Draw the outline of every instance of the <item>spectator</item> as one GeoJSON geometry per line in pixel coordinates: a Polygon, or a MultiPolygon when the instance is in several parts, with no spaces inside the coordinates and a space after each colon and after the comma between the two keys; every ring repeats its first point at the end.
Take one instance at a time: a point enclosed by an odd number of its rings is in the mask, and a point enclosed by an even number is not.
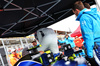
{"type": "Polygon", "coordinates": [[[17,62],[20,58],[18,53],[16,53],[16,49],[13,49],[11,50],[12,54],[10,56],[10,62],[12,66],[17,62]]]}
{"type": "Polygon", "coordinates": [[[59,40],[58,41],[59,43],[63,43],[70,44],[72,48],[75,47],[75,43],[73,41],[75,40],[68,35],[65,35],[65,39],[63,41],[59,40]]]}
{"type": "MultiPolygon", "coordinates": [[[[82,52],[74,55],[76,55],[76,57],[80,56],[85,57],[85,53],[83,49],[82,50],[81,48],[82,52]]],[[[75,51],[79,51],[80,50],[78,46],[75,46],[75,51]]]]}
{"type": "Polygon", "coordinates": [[[77,36],[76,36],[74,40],[75,46],[78,46],[81,50],[83,45],[82,43],[83,43],[81,39],[77,36]]]}
{"type": "Polygon", "coordinates": [[[95,12],[96,11],[99,16],[100,14],[100,12],[96,10],[98,9],[96,8],[91,8],[89,4],[90,3],[84,3],[85,8],[89,9],[95,12]]]}
{"type": "Polygon", "coordinates": [[[9,55],[13,53],[11,53],[11,48],[9,48],[8,51],[9,55]]]}
{"type": "Polygon", "coordinates": [[[77,20],[80,21],[81,30],[83,38],[85,42],[87,51],[87,55],[88,59],[87,59],[91,64],[93,66],[98,66],[98,65],[94,58],[93,51],[94,46],[94,42],[96,42],[99,47],[98,46],[97,52],[98,50],[97,56],[99,60],[100,58],[100,29],[99,31],[100,27],[100,24],[99,26],[100,22],[100,17],[97,12],[97,10],[94,11],[86,9],[81,1],[76,1],[73,6],[72,8],[73,14],[74,12],[77,17],[76,21],[77,20]]]}
{"type": "Polygon", "coordinates": [[[35,39],[32,43],[33,46],[36,47],[34,46],[39,46],[39,43],[38,45],[35,39]]]}
{"type": "Polygon", "coordinates": [[[22,52],[22,57],[30,53],[33,53],[38,51],[35,49],[30,51],[26,51],[29,49],[35,48],[40,45],[38,44],[37,43],[35,39],[34,41],[33,41],[31,46],[28,47],[30,48],[26,47],[24,48],[22,52]]]}
{"type": "Polygon", "coordinates": [[[84,3],[84,7],[88,9],[90,9],[90,7],[89,3],[84,3]]]}

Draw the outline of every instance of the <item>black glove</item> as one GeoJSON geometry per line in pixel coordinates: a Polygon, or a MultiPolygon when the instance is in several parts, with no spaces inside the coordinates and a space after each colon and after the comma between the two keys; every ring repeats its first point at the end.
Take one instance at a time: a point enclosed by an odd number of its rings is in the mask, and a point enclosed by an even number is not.
{"type": "Polygon", "coordinates": [[[88,60],[91,65],[92,66],[99,66],[96,62],[94,58],[86,58],[86,60],[88,60]]]}

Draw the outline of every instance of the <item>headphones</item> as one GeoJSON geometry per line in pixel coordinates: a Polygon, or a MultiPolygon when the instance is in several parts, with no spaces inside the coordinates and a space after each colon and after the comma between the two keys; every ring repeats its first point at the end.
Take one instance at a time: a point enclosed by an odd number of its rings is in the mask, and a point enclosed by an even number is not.
{"type": "Polygon", "coordinates": [[[43,38],[45,36],[43,32],[42,31],[39,31],[41,34],[43,38]]]}
{"type": "MultiPolygon", "coordinates": [[[[39,31],[41,34],[43,38],[45,36],[43,32],[42,31],[39,31]]],[[[35,31],[35,37],[38,41],[37,33],[35,31]]]]}
{"type": "Polygon", "coordinates": [[[37,33],[35,31],[35,35],[34,35],[37,40],[38,40],[37,33]]]}

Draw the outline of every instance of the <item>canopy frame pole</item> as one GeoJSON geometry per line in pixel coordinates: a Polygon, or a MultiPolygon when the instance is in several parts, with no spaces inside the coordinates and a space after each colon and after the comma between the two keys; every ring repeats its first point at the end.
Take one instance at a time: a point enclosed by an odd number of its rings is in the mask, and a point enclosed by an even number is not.
{"type": "MultiPolygon", "coordinates": [[[[16,31],[8,30],[11,31],[7,33],[15,32],[19,34],[27,34],[25,33],[24,33],[16,31]]],[[[0,29],[6,30],[8,29],[4,28],[0,27],[0,29]]],[[[6,33],[5,32],[5,34],[6,34],[6,33]]]]}
{"type": "MultiPolygon", "coordinates": [[[[0,27],[0,29],[7,30],[6,28],[0,27]]],[[[12,32],[12,30],[8,30],[11,32],[12,32]]]]}
{"type": "MultiPolygon", "coordinates": [[[[67,10],[60,11],[56,13],[54,13],[55,15],[63,12],[66,12],[70,9],[65,9],[67,10]]],[[[29,29],[35,27],[33,26],[28,28],[26,29],[29,29]]],[[[45,19],[44,22],[48,19],[49,19],[49,17],[45,19]]],[[[52,21],[48,22],[49,23],[52,21]]],[[[40,25],[42,25],[41,23],[40,25]]],[[[43,22],[42,21],[42,23],[43,23],[43,22]]]]}
{"type": "Polygon", "coordinates": [[[37,25],[27,32],[28,33],[35,29],[36,27],[41,26],[46,24],[53,23],[53,21],[49,21],[49,22],[38,25],[37,25]]]}
{"type": "Polygon", "coordinates": [[[31,14],[37,16],[35,17],[39,17],[40,16],[36,14],[31,11],[26,10],[28,9],[22,9],[25,11],[31,14]]]}
{"type": "Polygon", "coordinates": [[[58,20],[71,11],[73,9],[70,9],[62,15],[56,20],[58,20]]]}
{"type": "Polygon", "coordinates": [[[23,10],[18,8],[17,8],[14,8],[10,9],[4,9],[4,11],[12,11],[19,10],[23,10]]]}
{"type": "MultiPolygon", "coordinates": [[[[13,24],[15,25],[13,25],[7,30],[0,35],[3,35],[8,31],[11,29],[18,23],[22,20],[28,15],[31,13],[28,13],[23,17],[16,23],[13,24]]],[[[34,9],[34,8],[30,11],[32,12],[34,9]]]]}
{"type": "Polygon", "coordinates": [[[25,30],[33,28],[34,26],[30,27],[25,29],[25,30]]]}
{"type": "MultiPolygon", "coordinates": [[[[50,24],[48,23],[53,23],[53,21],[51,21],[44,23],[43,22],[45,22],[49,17],[48,18],[44,20],[44,21],[40,23],[39,26],[41,25],[50,24]]],[[[66,14],[71,11],[71,9],[67,9],[67,12],[65,13],[56,20],[58,20],[66,14]]],[[[34,29],[37,27],[35,27],[33,28],[26,33],[28,33],[34,29]]]]}
{"type": "MultiPolygon", "coordinates": [[[[4,9],[10,4],[13,0],[10,0],[4,7],[4,9]]],[[[8,0],[3,0],[6,1],[8,0]]]]}
{"type": "Polygon", "coordinates": [[[9,2],[5,5],[6,7],[11,4],[14,6],[20,9],[23,9],[19,6],[13,3],[12,3],[12,1],[10,2],[6,0],[4,0],[6,2],[9,2]],[[7,4],[9,4],[7,5],[7,4]],[[7,6],[6,5],[7,5],[7,6]]]}
{"type": "Polygon", "coordinates": [[[53,23],[55,21],[51,21],[44,23],[38,26],[40,26],[48,24],[53,23]]]}
{"type": "Polygon", "coordinates": [[[56,0],[45,4],[44,4],[37,6],[38,8],[41,7],[51,4],[57,2],[56,0]]]}
{"type": "MultiPolygon", "coordinates": [[[[66,14],[71,11],[71,9],[67,9],[67,12],[65,13],[56,20],[58,20],[64,16],[66,14]]],[[[53,22],[52,21],[45,23],[39,25],[42,25],[47,24],[53,22]]]]}
{"type": "Polygon", "coordinates": [[[20,23],[24,18],[30,14],[30,12],[34,11],[35,9],[34,7],[33,9],[20,19],[17,23],[20,23]]]}
{"type": "Polygon", "coordinates": [[[48,18],[47,18],[38,25],[40,25],[46,21],[47,19],[51,18],[54,22],[55,20],[55,19],[49,15],[45,13],[47,12],[59,3],[61,0],[58,0],[57,2],[45,11],[44,12],[40,9],[38,8],[45,5],[51,4],[52,2],[39,6],[38,5],[36,9],[40,11],[41,12],[43,13],[39,16],[45,15],[44,14],[50,18],[48,18]]]}
{"type": "MultiPolygon", "coordinates": [[[[10,8],[12,9],[8,8],[5,8],[4,11],[10,11],[17,10],[21,10],[23,9],[15,8],[10,8]]],[[[29,7],[27,8],[23,8],[26,9],[32,9],[34,7],[29,7]]],[[[21,8],[21,7],[20,6],[20,8],[21,8]]]]}
{"type": "Polygon", "coordinates": [[[51,9],[58,4],[61,0],[57,0],[57,2],[48,9],[43,13],[39,16],[42,16],[51,9]]]}
{"type": "Polygon", "coordinates": [[[37,27],[39,26],[37,25],[31,29],[26,33],[28,33],[37,27]]]}
{"type": "Polygon", "coordinates": [[[39,25],[43,24],[45,21],[49,19],[49,17],[46,18],[46,19],[42,21],[39,25]]]}
{"type": "MultiPolygon", "coordinates": [[[[7,5],[9,3],[10,4],[11,4],[16,7],[22,10],[22,9],[23,8],[15,4],[10,2],[10,3],[9,2],[10,1],[5,0],[5,2],[8,2],[7,5]]],[[[31,12],[33,11],[28,11],[27,9],[23,9],[25,11],[29,13],[38,17],[40,17],[34,13],[31,12]]],[[[33,9],[33,8],[32,7],[32,9],[33,9]]]]}
{"type": "MultiPolygon", "coordinates": [[[[51,10],[53,7],[55,7],[61,0],[56,0],[48,3],[50,3],[42,4],[42,5],[37,6],[36,8],[34,7],[34,9],[36,9],[43,13],[40,16],[32,12],[33,12],[26,9],[30,9],[33,8],[32,6],[31,8],[24,8],[22,9],[23,8],[13,3],[12,3],[13,0],[10,0],[10,1],[7,0],[4,0],[4,1],[9,2],[5,5],[5,8],[8,6],[9,4],[14,5],[15,7],[19,8],[19,10],[23,10],[29,13],[26,14],[24,17],[21,18],[19,21],[13,24],[10,28],[3,33],[2,33],[2,35],[7,33],[6,32],[11,31],[11,32],[9,32],[10,33],[13,31],[11,30],[15,25],[22,22],[29,21],[29,20],[37,19],[38,17],[43,17],[44,14],[49,17],[42,21],[39,25],[37,25],[26,33],[24,34],[26,34],[34,29],[37,27],[41,25],[50,24],[50,23],[53,23],[53,21],[55,21],[55,19],[52,17],[52,15],[49,15],[46,13],[51,10]],[[40,9],[40,7],[46,6],[51,4],[54,4],[46,10],[47,10],[43,11],[40,9]],[[29,14],[35,15],[36,17],[33,18],[30,18],[25,20],[23,20],[27,16],[27,14],[29,15],[29,14]],[[49,21],[50,22],[44,23],[44,22],[46,22],[46,20],[48,20],[50,18],[53,20],[49,21]]],[[[63,15],[61,15],[57,20],[58,20],[63,17],[65,14],[68,13],[70,9],[64,10],[62,11],[54,13],[55,15],[63,12],[66,12],[66,13],[63,14],[63,15]],[[67,11],[67,12],[66,11],[67,11]]],[[[14,32],[18,33],[18,34],[23,34],[24,33],[16,32],[15,30],[14,32]]],[[[31,28],[30,26],[29,28],[31,28]]],[[[6,9],[5,9],[6,10],[6,9]]],[[[34,11],[34,10],[33,11],[34,11]]],[[[33,26],[32,26],[33,27],[33,26]]]]}
{"type": "Polygon", "coordinates": [[[15,23],[12,23],[8,24],[3,26],[9,26],[14,24],[15,23]]]}
{"type": "Polygon", "coordinates": [[[70,9],[66,9],[55,13],[53,14],[58,14],[64,12],[66,12],[70,9]]]}
{"type": "MultiPolygon", "coordinates": [[[[71,9],[67,9],[67,12],[63,14],[62,16],[59,17],[57,20],[59,20],[60,18],[63,17],[64,15],[71,11],[71,9]]],[[[45,19],[45,21],[42,22],[39,25],[41,25],[41,24],[48,24],[49,22],[46,23],[44,23],[49,17],[47,19],[45,19]]],[[[58,14],[62,12],[56,13],[55,14],[58,14]]],[[[63,11],[62,11],[63,12],[63,11]]],[[[51,22],[51,21],[50,22],[51,22]]]]}
{"type": "Polygon", "coordinates": [[[33,9],[35,7],[25,7],[27,8],[23,8],[26,9],[33,9]]]}
{"type": "Polygon", "coordinates": [[[31,20],[36,19],[38,18],[36,17],[32,18],[31,18],[20,21],[20,23],[31,20]]]}
{"type": "Polygon", "coordinates": [[[47,16],[53,20],[56,20],[54,18],[49,15],[48,15],[38,8],[37,8],[39,11],[43,13],[47,16]]]}
{"type": "MultiPolygon", "coordinates": [[[[16,32],[16,34],[26,34],[26,32],[16,32]]],[[[5,34],[5,35],[10,33],[12,32],[8,32],[6,33],[5,34]]],[[[14,30],[13,32],[15,32],[14,30]]]]}

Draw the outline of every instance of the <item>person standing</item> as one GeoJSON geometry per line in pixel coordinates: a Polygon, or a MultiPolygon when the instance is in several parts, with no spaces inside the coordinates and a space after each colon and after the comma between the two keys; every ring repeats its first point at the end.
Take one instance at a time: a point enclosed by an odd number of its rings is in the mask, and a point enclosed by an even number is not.
{"type": "Polygon", "coordinates": [[[99,60],[100,58],[99,54],[100,56],[100,17],[97,13],[97,9],[96,11],[89,10],[91,9],[86,9],[81,1],[76,1],[73,5],[72,9],[73,13],[77,16],[76,20],[80,21],[81,30],[83,38],[84,39],[87,51],[87,58],[89,59],[87,59],[91,64],[93,66],[98,66],[97,62],[94,60],[93,49],[95,47],[94,42],[96,42],[98,46],[98,50],[97,48],[98,53],[97,56],[99,60]]]}
{"type": "Polygon", "coordinates": [[[76,57],[79,56],[85,57],[85,53],[83,49],[81,49],[77,46],[74,47],[75,51],[83,50],[82,51],[82,52],[74,55],[76,55],[76,57]]]}
{"type": "Polygon", "coordinates": [[[12,54],[10,56],[10,62],[12,66],[21,58],[19,54],[17,52],[16,54],[16,49],[11,49],[12,54]]]}
{"type": "Polygon", "coordinates": [[[90,3],[84,3],[84,7],[88,9],[90,9],[91,8],[89,4],[90,3]]]}
{"type": "Polygon", "coordinates": [[[31,46],[29,46],[29,48],[27,47],[24,48],[22,52],[22,57],[28,54],[37,52],[37,49],[35,49],[35,48],[38,48],[39,47],[39,44],[38,45],[36,40],[32,41],[32,45],[31,46]],[[28,51],[29,49],[30,51],[28,51]],[[34,48],[34,49],[33,49],[34,48]]]}
{"type": "Polygon", "coordinates": [[[98,15],[100,15],[100,11],[97,11],[97,9],[98,8],[91,8],[89,3],[84,3],[84,7],[88,9],[90,9],[95,12],[96,12],[96,10],[98,15]]]}
{"type": "Polygon", "coordinates": [[[74,40],[75,46],[77,46],[81,49],[82,49],[83,43],[81,39],[77,36],[76,36],[74,40]]]}
{"type": "Polygon", "coordinates": [[[73,49],[75,47],[75,43],[73,41],[75,40],[68,35],[65,35],[65,39],[63,41],[59,40],[58,41],[59,43],[63,43],[70,44],[73,49]]]}

